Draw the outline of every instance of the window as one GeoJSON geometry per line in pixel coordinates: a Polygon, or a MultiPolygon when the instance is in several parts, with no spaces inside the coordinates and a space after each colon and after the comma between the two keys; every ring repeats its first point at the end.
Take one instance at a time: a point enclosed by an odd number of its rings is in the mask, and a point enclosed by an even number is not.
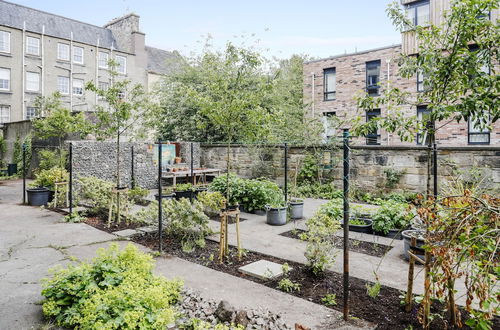
{"type": "Polygon", "coordinates": [[[118,99],[122,100],[125,99],[125,95],[126,96],[124,91],[122,90],[120,91],[119,91],[117,95],[118,99]]]}
{"type": "Polygon", "coordinates": [[[26,39],[26,54],[34,55],[39,56],[40,54],[40,40],[37,38],[28,36],[26,39]]]}
{"type": "Polygon", "coordinates": [[[424,26],[428,24],[430,19],[430,0],[421,1],[407,5],[406,10],[407,18],[409,19],[413,26],[424,26]]]}
{"type": "Polygon", "coordinates": [[[0,90],[10,90],[10,69],[4,68],[0,68],[0,90]]]}
{"type": "Polygon", "coordinates": [[[10,53],[10,33],[6,31],[0,31],[0,52],[10,53]]]}
{"type": "Polygon", "coordinates": [[[334,123],[336,116],[336,112],[323,112],[324,127],[325,131],[325,135],[327,140],[336,135],[336,132],[334,123]]]}
{"type": "Polygon", "coordinates": [[[40,89],[40,74],[35,72],[26,72],[26,89],[27,91],[31,91],[38,92],[40,89]]]}
{"type": "MultiPolygon", "coordinates": [[[[369,132],[366,136],[366,144],[369,145],[380,145],[380,133],[378,128],[376,128],[369,132]]],[[[381,113],[381,109],[374,109],[366,112],[366,121],[369,122],[372,118],[379,117],[380,117],[381,113]]]]}
{"type": "Polygon", "coordinates": [[[379,91],[380,85],[379,87],[380,77],[380,69],[381,63],[380,59],[375,61],[371,61],[366,63],[366,87],[367,93],[371,96],[377,96],[379,95],[379,91]]]}
{"type": "Polygon", "coordinates": [[[333,100],[336,98],[336,69],[334,68],[324,69],[324,101],[333,100]]]}
{"type": "Polygon", "coordinates": [[[26,109],[26,119],[29,120],[37,117],[38,112],[38,108],[37,107],[33,107],[29,106],[26,109]]]}
{"type": "Polygon", "coordinates": [[[429,142],[428,137],[429,139],[429,131],[433,128],[433,124],[430,117],[431,111],[431,109],[428,109],[427,106],[417,106],[417,119],[420,124],[421,122],[424,128],[425,126],[424,130],[418,132],[417,135],[417,141],[416,141],[418,145],[427,145],[429,142]]]}
{"type": "Polygon", "coordinates": [[[489,129],[485,128],[481,129],[481,128],[476,127],[479,123],[478,121],[471,118],[468,122],[468,143],[471,144],[489,144],[490,142],[490,133],[489,129]]]}
{"type": "Polygon", "coordinates": [[[99,52],[98,60],[98,64],[99,68],[102,68],[106,69],[108,68],[109,58],[109,54],[105,52],[99,52]]]}
{"type": "Polygon", "coordinates": [[[8,105],[0,105],[0,124],[2,124],[10,122],[10,106],[8,105]]]}
{"type": "MultiPolygon", "coordinates": [[[[98,82],[98,89],[99,89],[103,91],[107,91],[109,88],[109,83],[107,82],[100,82],[102,81],[98,82]]],[[[99,100],[103,100],[106,98],[103,96],[99,96],[98,98],[99,100]]]]}
{"type": "Polygon", "coordinates": [[[115,59],[117,63],[117,72],[122,74],[126,74],[126,57],[117,55],[115,58],[115,59]]]}
{"type": "Polygon", "coordinates": [[[85,82],[81,79],[73,79],[73,83],[72,90],[73,95],[83,95],[84,83],[85,82]]]}
{"type": "Polygon", "coordinates": [[[57,59],[60,60],[69,61],[70,59],[70,47],[68,44],[58,43],[57,48],[57,59]]]}
{"type": "Polygon", "coordinates": [[[425,77],[422,71],[420,70],[418,70],[417,73],[417,91],[420,92],[424,92],[426,88],[425,83],[425,77]]]}
{"type": "Polygon", "coordinates": [[[479,63],[479,71],[487,75],[491,75],[490,58],[486,49],[481,49],[476,45],[470,45],[469,49],[472,55],[476,57],[477,63],[479,63]]]}
{"type": "Polygon", "coordinates": [[[75,47],[77,46],[73,47],[73,61],[74,63],[83,64],[84,62],[84,49],[81,47],[75,47]]]}
{"type": "Polygon", "coordinates": [[[58,91],[62,94],[69,94],[69,81],[70,81],[69,77],[59,76],[58,77],[57,85],[58,91]]]}

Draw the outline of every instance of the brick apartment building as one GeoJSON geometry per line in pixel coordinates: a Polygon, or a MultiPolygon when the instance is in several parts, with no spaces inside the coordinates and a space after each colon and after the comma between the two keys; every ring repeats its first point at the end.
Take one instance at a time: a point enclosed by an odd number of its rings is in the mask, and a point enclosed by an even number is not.
{"type": "Polygon", "coordinates": [[[133,84],[138,83],[149,88],[164,74],[171,70],[175,61],[180,54],[145,46],[145,34],[139,30],[139,15],[130,14],[113,20],[103,27],[93,25],[0,0],[0,126],[5,123],[31,119],[39,114],[33,103],[40,96],[48,96],[57,91],[61,93],[63,103],[73,111],[80,112],[91,111],[101,102],[95,93],[85,91],[84,86],[89,81],[93,81],[103,88],[109,87],[110,79],[108,64],[109,59],[114,59],[118,64],[117,70],[119,74],[118,79],[129,79],[133,84]]]}
{"type": "MultiPolygon", "coordinates": [[[[327,118],[333,116],[344,122],[344,126],[348,126],[351,119],[361,115],[367,120],[374,116],[386,116],[388,109],[384,108],[374,109],[363,114],[356,104],[355,96],[365,92],[373,96],[381,95],[388,84],[407,92],[416,93],[423,91],[423,82],[420,76],[410,79],[399,77],[397,59],[401,53],[408,54],[417,54],[417,47],[414,34],[406,31],[402,36],[402,44],[389,46],[375,49],[310,61],[304,64],[304,101],[310,105],[312,115],[325,117],[325,138],[340,134],[335,129],[329,128],[327,118]]],[[[491,131],[481,131],[476,129],[469,123],[458,123],[452,121],[439,130],[436,136],[436,142],[441,145],[456,146],[477,145],[475,144],[500,146],[500,122],[495,123],[491,131]]],[[[443,11],[449,8],[451,0],[402,0],[402,4],[415,23],[421,25],[429,23],[439,25],[443,17],[443,11]]],[[[391,134],[383,130],[379,130],[362,138],[357,139],[356,144],[377,145],[408,145],[410,142],[402,142],[396,134],[391,134]]],[[[416,116],[421,120],[430,110],[423,104],[419,106],[404,106],[402,110],[410,116],[416,116]]],[[[426,143],[426,136],[417,135],[414,144],[426,143]]],[[[498,20],[498,11],[490,13],[490,19],[498,20]]],[[[435,123],[440,125],[445,123],[435,123]]]]}

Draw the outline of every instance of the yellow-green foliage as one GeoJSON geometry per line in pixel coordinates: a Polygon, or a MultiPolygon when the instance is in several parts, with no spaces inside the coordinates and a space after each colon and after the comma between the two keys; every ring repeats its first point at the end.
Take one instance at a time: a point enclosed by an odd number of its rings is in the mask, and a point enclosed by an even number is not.
{"type": "Polygon", "coordinates": [[[177,280],[170,280],[153,275],[152,271],[154,264],[152,257],[139,251],[134,245],[130,244],[124,249],[120,250],[117,244],[113,244],[107,249],[99,249],[96,257],[89,263],[82,262],[76,265],[51,270],[52,277],[42,281],[42,296],[46,297],[43,303],[43,313],[47,316],[53,318],[59,326],[86,329],[165,329],[167,325],[175,321],[177,315],[175,309],[171,306],[179,300],[183,281],[177,280]]]}
{"type": "Polygon", "coordinates": [[[35,187],[46,187],[50,190],[54,190],[55,186],[53,185],[57,182],[67,182],[69,179],[69,174],[64,168],[58,167],[54,167],[49,169],[39,171],[35,176],[35,180],[31,185],[35,187]]]}
{"type": "Polygon", "coordinates": [[[203,206],[206,213],[217,213],[224,207],[226,200],[224,196],[220,192],[216,191],[214,192],[204,191],[197,194],[197,199],[203,206]]]}

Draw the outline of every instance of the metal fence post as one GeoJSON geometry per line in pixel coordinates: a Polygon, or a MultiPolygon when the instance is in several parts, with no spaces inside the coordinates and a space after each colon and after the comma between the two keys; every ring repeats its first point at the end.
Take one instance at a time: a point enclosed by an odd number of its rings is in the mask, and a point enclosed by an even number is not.
{"type": "Polygon", "coordinates": [[[134,162],[135,164],[134,153],[134,147],[132,144],[131,149],[131,187],[134,188],[136,187],[135,173],[134,162]]]}
{"type": "Polygon", "coordinates": [[[349,130],[344,128],[343,135],[343,220],[344,224],[343,231],[343,237],[344,241],[343,248],[343,315],[345,321],[347,321],[349,316],[349,243],[349,173],[349,130]]]}
{"type": "Polygon", "coordinates": [[[434,198],[437,199],[438,193],[438,172],[437,153],[437,145],[434,141],[433,146],[433,186],[434,198]]]}
{"type": "Polygon", "coordinates": [[[284,190],[285,204],[288,200],[288,143],[285,143],[284,146],[284,173],[284,190]]]}
{"type": "Polygon", "coordinates": [[[22,157],[23,167],[23,195],[22,199],[23,201],[23,205],[26,204],[26,148],[27,148],[26,144],[23,144],[22,147],[23,153],[22,157]]]}
{"type": "Polygon", "coordinates": [[[162,228],[163,230],[162,221],[162,185],[161,181],[162,177],[162,146],[161,142],[162,141],[158,142],[158,198],[159,196],[158,205],[158,230],[159,248],[159,252],[162,253],[162,228]]]}
{"type": "Polygon", "coordinates": [[[69,194],[69,213],[70,217],[72,216],[73,206],[73,191],[72,186],[73,180],[73,149],[71,141],[69,144],[69,194]]]}

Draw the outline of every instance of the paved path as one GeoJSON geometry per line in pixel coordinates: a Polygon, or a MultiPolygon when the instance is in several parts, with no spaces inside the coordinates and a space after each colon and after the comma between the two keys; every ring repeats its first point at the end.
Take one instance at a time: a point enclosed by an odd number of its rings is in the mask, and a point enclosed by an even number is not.
{"type": "MultiPolygon", "coordinates": [[[[72,224],[60,222],[61,215],[44,209],[18,205],[21,198],[21,183],[17,181],[0,182],[0,293],[0,329],[36,329],[45,323],[41,312],[40,279],[47,277],[47,270],[55,265],[68,263],[68,256],[75,256],[82,259],[92,258],[97,248],[108,246],[117,237],[83,224],[72,224]]],[[[227,300],[238,309],[262,307],[283,315],[284,319],[292,325],[296,322],[318,329],[355,329],[368,326],[362,322],[359,326],[347,325],[340,321],[338,312],[296,297],[274,290],[253,282],[223,273],[174,257],[157,257],[156,273],[171,277],[182,277],[187,286],[199,292],[208,299],[227,300]]],[[[122,246],[128,242],[118,241],[122,246]]]]}

